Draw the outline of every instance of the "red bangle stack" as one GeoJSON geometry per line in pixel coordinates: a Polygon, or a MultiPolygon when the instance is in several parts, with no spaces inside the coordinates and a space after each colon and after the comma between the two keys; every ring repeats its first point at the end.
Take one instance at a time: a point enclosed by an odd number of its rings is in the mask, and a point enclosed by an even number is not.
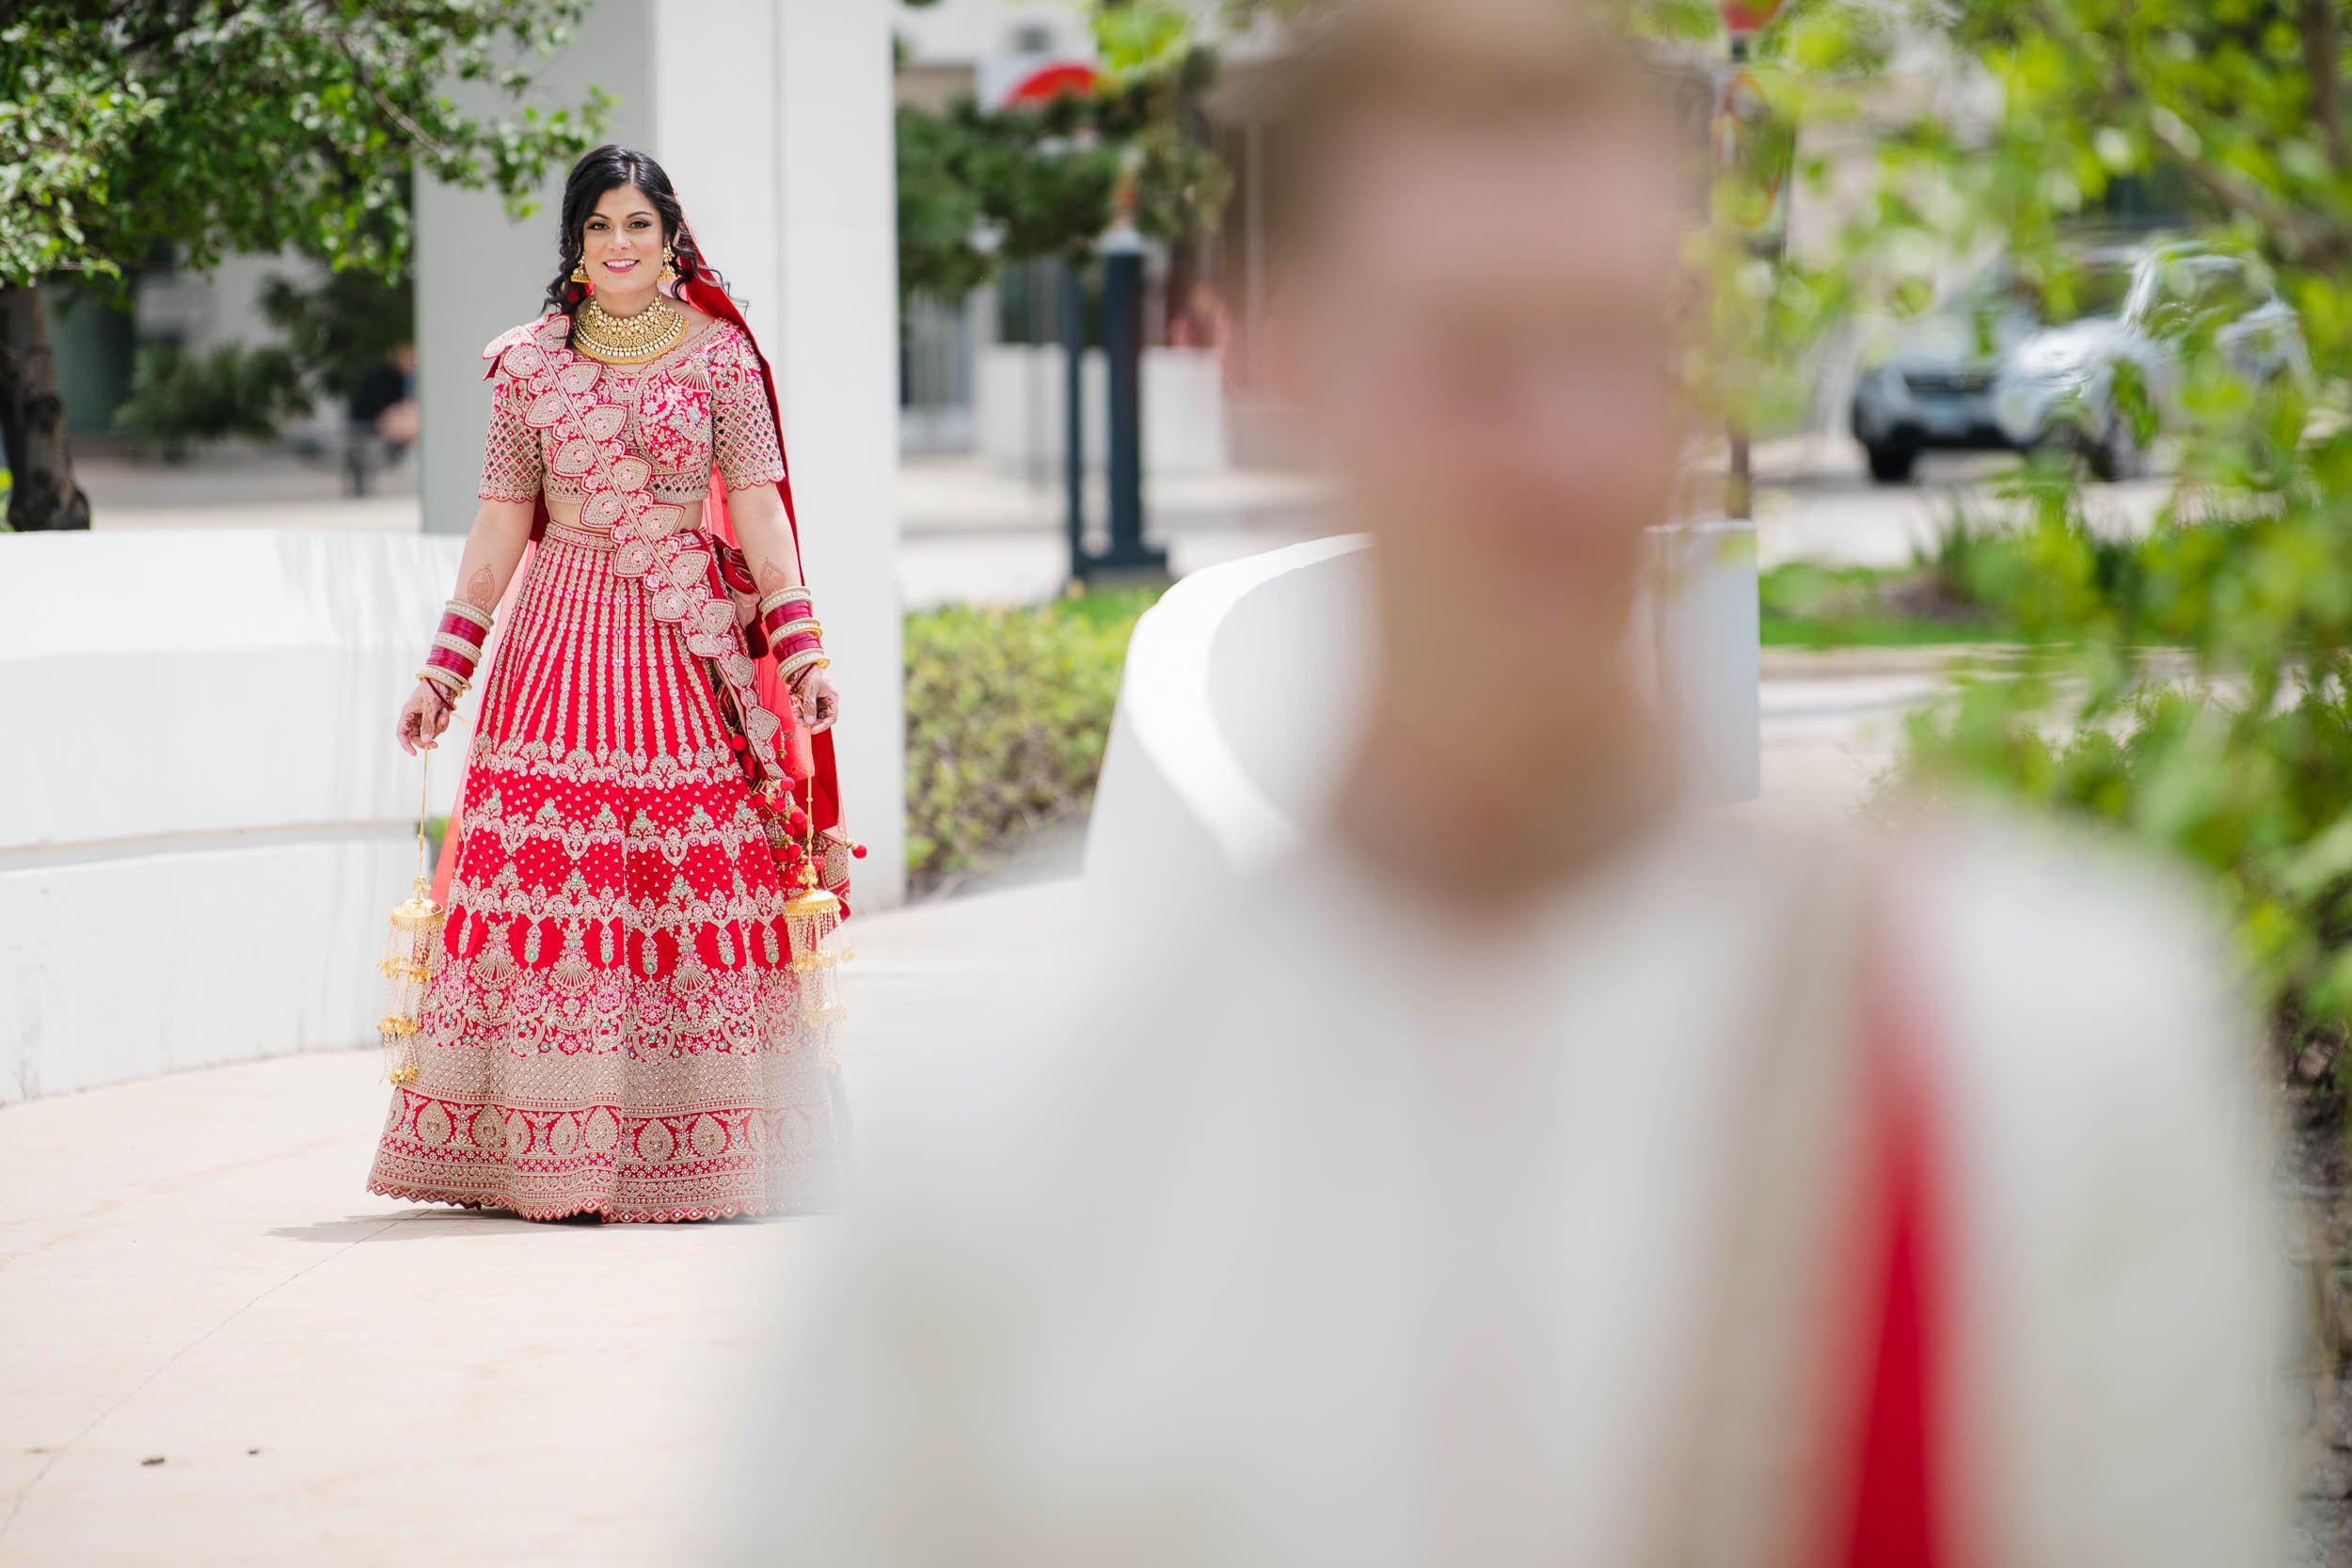
{"type": "Polygon", "coordinates": [[[812,616],[813,601],[807,588],[797,585],[771,592],[760,599],[760,623],[769,646],[778,658],[780,674],[787,683],[796,687],[809,670],[830,666],[821,647],[821,625],[812,616]]]}
{"type": "Polygon", "coordinates": [[[484,643],[494,622],[491,614],[462,600],[453,599],[447,605],[423,667],[419,672],[420,678],[435,685],[453,706],[469,686],[482,657],[484,643]]]}

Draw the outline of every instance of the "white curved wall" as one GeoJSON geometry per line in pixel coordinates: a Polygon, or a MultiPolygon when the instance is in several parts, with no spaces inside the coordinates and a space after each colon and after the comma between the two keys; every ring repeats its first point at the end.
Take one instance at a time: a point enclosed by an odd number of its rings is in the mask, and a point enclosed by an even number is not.
{"type": "MultiPolygon", "coordinates": [[[[181,1069],[372,1040],[382,982],[373,970],[389,906],[404,895],[412,863],[420,765],[398,752],[389,732],[455,570],[461,540],[384,534],[197,531],[0,536],[0,1103],[181,1069]]],[[[437,812],[454,799],[460,752],[445,744],[433,769],[437,812]]]]}
{"type": "MultiPolygon", "coordinates": [[[[1359,725],[1368,668],[1368,539],[1343,535],[1273,551],[1193,574],[1170,589],[1136,627],[1089,827],[1086,868],[1090,884],[1114,894],[1148,891],[1152,902],[1196,894],[1291,847],[1325,795],[1359,725]]],[[[1699,792],[1715,802],[1753,799],[1759,787],[1759,658],[1754,525],[1714,522],[1654,530],[1652,577],[1635,627],[1648,679],[1678,731],[1699,792]]]]}
{"type": "Polygon", "coordinates": [[[1652,530],[1652,583],[1644,607],[1654,689],[1683,740],[1683,752],[1701,798],[1724,804],[1756,799],[1760,789],[1760,607],[1758,597],[1756,536],[1755,523],[1719,520],[1652,530]]]}

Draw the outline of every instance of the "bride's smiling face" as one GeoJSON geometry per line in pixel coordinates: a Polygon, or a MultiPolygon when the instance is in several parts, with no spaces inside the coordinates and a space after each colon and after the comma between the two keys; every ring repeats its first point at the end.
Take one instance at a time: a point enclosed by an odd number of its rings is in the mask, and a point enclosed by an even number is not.
{"type": "Polygon", "coordinates": [[[643,190],[626,184],[605,193],[583,224],[583,261],[591,286],[603,308],[617,314],[630,314],[649,302],[657,287],[664,242],[661,219],[651,199],[643,190]]]}

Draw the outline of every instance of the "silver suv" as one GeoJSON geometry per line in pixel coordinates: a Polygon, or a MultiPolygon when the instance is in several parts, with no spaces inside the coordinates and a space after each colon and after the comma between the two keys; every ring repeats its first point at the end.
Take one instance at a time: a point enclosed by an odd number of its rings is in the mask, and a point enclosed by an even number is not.
{"type": "Polygon", "coordinates": [[[2255,382],[2309,372],[2299,319],[2273,292],[2266,277],[2239,258],[2175,243],[2093,251],[2058,286],[2045,292],[2003,264],[1907,330],[1886,360],[1867,370],[1854,393],[1851,426],[1867,453],[1870,474],[1881,483],[1903,483],[1926,450],[2024,450],[2060,440],[2080,450],[2094,476],[2110,480],[2137,474],[2145,463],[2144,442],[2118,394],[2119,370],[2129,365],[2144,387],[2159,420],[2177,411],[2181,343],[2193,335],[2207,332],[2238,374],[2255,382]]]}

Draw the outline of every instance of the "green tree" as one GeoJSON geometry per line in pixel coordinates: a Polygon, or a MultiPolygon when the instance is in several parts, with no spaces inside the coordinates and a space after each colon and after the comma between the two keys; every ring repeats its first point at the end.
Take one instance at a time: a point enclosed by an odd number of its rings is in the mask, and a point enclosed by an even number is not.
{"type": "Polygon", "coordinates": [[[45,281],[68,278],[123,303],[132,270],[161,255],[200,271],[232,251],[300,250],[329,264],[400,278],[410,243],[405,185],[415,167],[455,184],[499,189],[517,214],[548,167],[590,144],[610,101],[595,91],[583,105],[546,109],[527,101],[532,59],[563,44],[586,0],[301,0],[263,7],[221,0],[125,0],[102,8],[67,0],[17,0],[0,29],[0,432],[14,469],[7,519],[17,531],[87,527],[88,504],[75,483],[40,298],[45,281]],[[501,106],[487,116],[464,110],[444,89],[453,80],[481,84],[501,106]]]}
{"type": "MultiPolygon", "coordinates": [[[[1864,8],[1833,0],[1796,0],[1758,50],[1804,125],[1867,129],[1877,171],[1817,254],[1747,283],[1749,357],[1779,356],[1835,318],[1916,310],[1957,261],[2000,256],[2030,285],[2058,297],[2077,286],[2084,250],[2151,191],[2176,193],[2169,227],[2179,238],[2235,256],[2296,309],[2312,373],[2254,374],[2221,339],[2230,315],[2164,306],[2143,324],[2169,339],[2181,383],[2167,398],[2128,376],[2120,402],[2135,443],[2161,432],[2178,455],[2153,533],[2140,542],[2098,537],[2086,520],[2083,466],[2064,450],[2030,456],[2004,489],[2004,507],[2023,539],[1986,593],[2037,643],[2008,676],[1971,683],[1954,705],[1914,725],[1911,768],[1929,787],[1987,790],[2094,822],[2202,868],[2234,922],[2242,953],[2288,1047],[2335,1053],[2352,1022],[2352,141],[2344,129],[2345,10],[2340,0],[1980,0],[1962,8],[1864,8]]],[[[1808,158],[1816,200],[1830,200],[1828,169],[1808,158]]]]}
{"type": "Polygon", "coordinates": [[[336,271],[307,289],[278,276],[264,282],[258,300],[263,316],[283,335],[302,382],[306,405],[348,395],[364,373],[386,361],[399,346],[415,341],[412,279],[405,267],[393,277],[358,267],[336,271]]]}
{"type": "Polygon", "coordinates": [[[262,313],[284,339],[283,344],[256,347],[229,341],[199,356],[168,341],[140,345],[135,354],[129,397],[115,410],[114,428],[140,446],[178,461],[193,444],[231,438],[268,439],[288,421],[311,415],[321,402],[339,403],[401,345],[414,341],[413,288],[405,273],[390,281],[365,269],[346,267],[306,288],[279,276],[266,279],[258,294],[262,313]]]}
{"type": "Polygon", "coordinates": [[[1007,261],[1084,254],[1124,210],[1145,235],[1172,242],[1214,230],[1231,187],[1231,176],[1206,142],[1198,102],[1216,77],[1215,51],[1193,38],[1184,15],[1164,5],[1105,0],[1094,16],[1098,48],[1106,80],[1094,94],[1064,94],[1044,103],[992,111],[965,99],[942,115],[902,104],[897,120],[899,273],[902,294],[955,299],[990,281],[1007,261]]]}
{"type": "Polygon", "coordinates": [[[897,109],[896,127],[898,273],[902,300],[919,295],[953,301],[984,285],[993,274],[994,261],[975,243],[986,221],[983,196],[977,184],[979,140],[957,117],[939,115],[903,103],[897,109]]]}
{"type": "Polygon", "coordinates": [[[294,356],[282,348],[227,343],[204,357],[187,355],[178,343],[165,342],[143,347],[135,362],[131,392],[115,416],[117,428],[142,447],[159,449],[167,460],[179,461],[192,443],[240,437],[262,440],[274,433],[283,420],[301,416],[310,406],[294,356]]]}

